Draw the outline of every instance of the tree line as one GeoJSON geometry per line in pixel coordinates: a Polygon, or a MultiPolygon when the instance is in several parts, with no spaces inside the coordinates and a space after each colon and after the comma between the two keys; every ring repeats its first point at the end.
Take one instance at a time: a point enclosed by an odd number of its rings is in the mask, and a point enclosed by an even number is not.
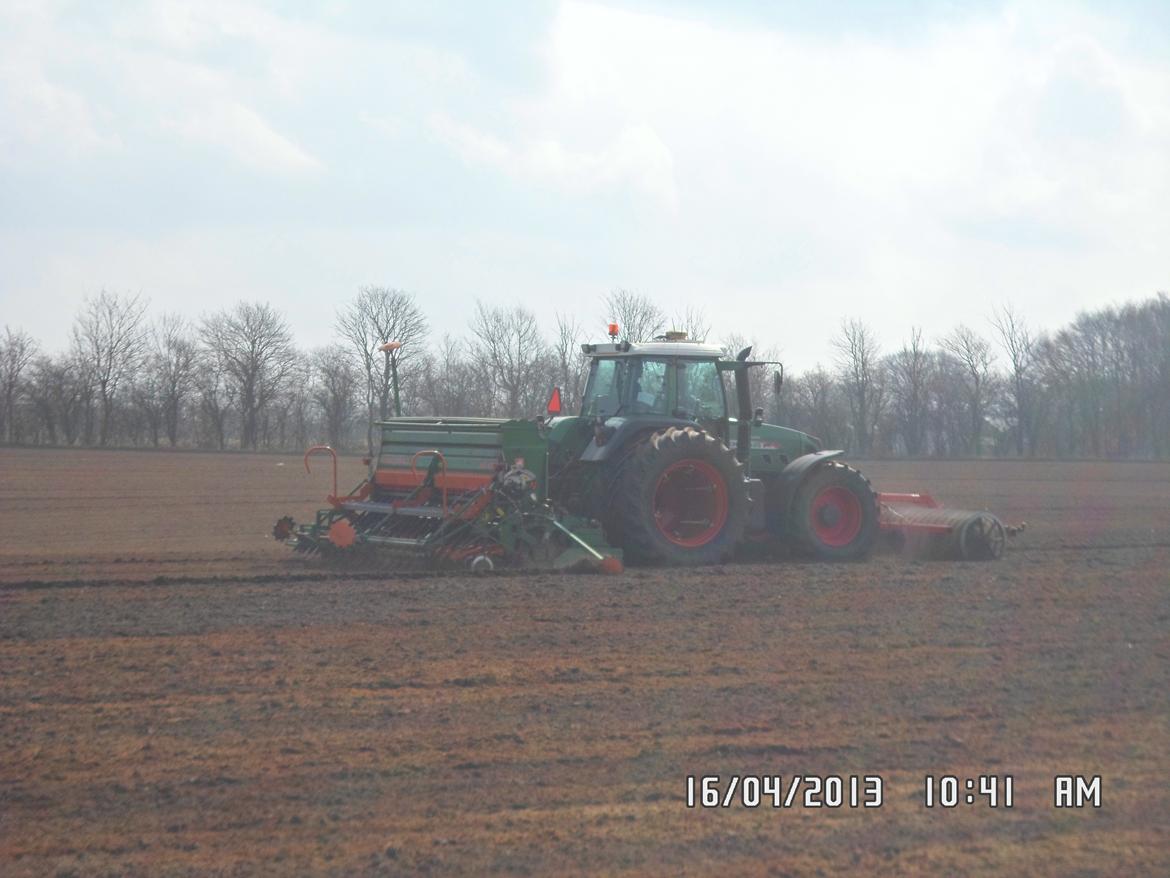
{"type": "MultiPolygon", "coordinates": [[[[193,321],[167,312],[152,317],[143,296],[103,291],[84,300],[64,351],[47,352],[26,332],[6,326],[0,341],[0,435],[7,444],[297,450],[319,441],[350,450],[374,447],[373,421],[393,414],[504,417],[531,417],[542,412],[552,385],[561,386],[567,413],[578,405],[588,366],[579,345],[598,336],[565,314],[546,330],[526,307],[477,303],[463,335],[434,334],[415,296],[393,288],[368,286],[337,310],[334,343],[312,350],[298,349],[284,315],[267,303],[243,302],[193,321]]],[[[898,347],[885,351],[870,326],[845,319],[833,340],[827,363],[788,377],[777,395],[765,370],[752,370],[753,396],[771,421],[813,433],[827,445],[865,456],[1014,456],[1136,458],[1170,458],[1170,298],[1161,292],[1148,300],[1086,312],[1058,331],[1042,331],[1030,326],[1010,305],[993,310],[983,328],[961,325],[935,340],[912,328],[898,347]]],[[[710,340],[710,326],[699,309],[669,314],[645,294],[616,288],[598,302],[599,318],[616,320],[630,341],[650,340],[670,329],[685,330],[691,339],[710,340]]],[[[757,358],[778,359],[776,350],[754,338],[731,336],[717,340],[729,356],[751,343],[757,358]]]]}

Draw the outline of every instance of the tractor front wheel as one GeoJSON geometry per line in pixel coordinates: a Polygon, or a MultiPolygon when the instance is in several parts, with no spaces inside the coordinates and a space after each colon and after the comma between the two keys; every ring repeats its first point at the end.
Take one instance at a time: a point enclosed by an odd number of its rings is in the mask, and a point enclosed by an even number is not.
{"type": "Polygon", "coordinates": [[[815,469],[798,488],[791,510],[792,533],[800,547],[816,557],[828,560],[852,560],[865,556],[873,546],[879,530],[879,511],[877,497],[867,479],[858,470],[833,460],[815,469]]]}
{"type": "Polygon", "coordinates": [[[717,564],[730,556],[746,530],[750,502],[741,464],[730,450],[713,435],[691,428],[671,428],[652,435],[639,445],[619,469],[607,523],[610,537],[633,560],[681,565],[717,564]]]}

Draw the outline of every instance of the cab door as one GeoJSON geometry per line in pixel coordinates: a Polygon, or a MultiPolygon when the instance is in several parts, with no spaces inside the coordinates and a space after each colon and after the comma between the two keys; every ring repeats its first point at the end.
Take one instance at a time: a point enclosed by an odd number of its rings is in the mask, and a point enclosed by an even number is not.
{"type": "Polygon", "coordinates": [[[692,360],[682,359],[677,362],[675,385],[676,390],[674,416],[682,419],[693,420],[706,431],[718,436],[726,444],[730,439],[727,406],[723,383],[714,360],[692,360]]]}

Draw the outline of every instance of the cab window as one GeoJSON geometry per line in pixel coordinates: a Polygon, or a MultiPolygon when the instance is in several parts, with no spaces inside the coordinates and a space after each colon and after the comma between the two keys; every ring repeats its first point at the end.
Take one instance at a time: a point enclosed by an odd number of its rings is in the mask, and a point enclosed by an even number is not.
{"type": "Polygon", "coordinates": [[[666,360],[644,359],[632,360],[633,383],[631,401],[632,411],[640,413],[668,414],[667,364],[666,360]]]}
{"type": "Polygon", "coordinates": [[[582,403],[582,413],[587,416],[610,415],[616,413],[622,401],[625,382],[626,365],[623,360],[612,358],[598,358],[593,361],[582,403]]]}
{"type": "Polygon", "coordinates": [[[705,420],[726,417],[726,408],[723,385],[715,363],[711,361],[684,361],[680,364],[678,380],[678,408],[698,420],[705,420]]]}

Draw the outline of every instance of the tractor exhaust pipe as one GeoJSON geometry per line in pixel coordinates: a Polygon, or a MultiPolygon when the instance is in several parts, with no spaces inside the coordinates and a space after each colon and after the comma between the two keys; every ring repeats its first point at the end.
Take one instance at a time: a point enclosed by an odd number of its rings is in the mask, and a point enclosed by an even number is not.
{"type": "Polygon", "coordinates": [[[753,348],[749,346],[739,352],[736,357],[737,364],[734,370],[737,402],[738,406],[736,444],[736,457],[746,468],[749,462],[753,413],[749,379],[749,368],[747,361],[753,348]]]}

